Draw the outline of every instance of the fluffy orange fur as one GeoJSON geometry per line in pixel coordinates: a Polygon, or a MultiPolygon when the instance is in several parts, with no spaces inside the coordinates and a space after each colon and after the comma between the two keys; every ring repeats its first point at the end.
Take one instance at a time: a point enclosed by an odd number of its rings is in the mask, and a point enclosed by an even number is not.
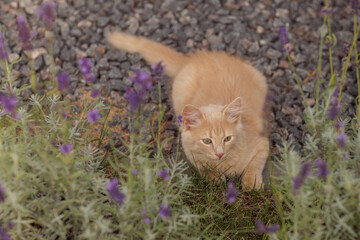
{"type": "MultiPolygon", "coordinates": [[[[224,175],[243,175],[243,186],[260,188],[262,184],[262,173],[268,154],[269,149],[267,137],[262,134],[264,123],[263,112],[267,90],[266,79],[259,71],[238,57],[230,56],[224,52],[197,51],[193,54],[184,55],[168,47],[145,38],[130,35],[122,33],[113,33],[108,36],[108,41],[117,48],[131,53],[138,52],[151,64],[162,61],[166,64],[165,72],[173,79],[171,96],[175,113],[183,116],[183,123],[181,129],[183,147],[186,155],[190,162],[203,172],[205,168],[215,170],[223,180],[224,175]]],[[[216,178],[218,174],[210,173],[211,178],[216,178]]]]}

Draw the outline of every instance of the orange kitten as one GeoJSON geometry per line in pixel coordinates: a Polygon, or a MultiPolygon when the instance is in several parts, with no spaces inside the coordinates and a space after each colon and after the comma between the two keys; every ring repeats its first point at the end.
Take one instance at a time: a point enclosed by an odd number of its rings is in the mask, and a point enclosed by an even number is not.
{"type": "MultiPolygon", "coordinates": [[[[262,135],[264,123],[263,111],[267,89],[265,77],[257,70],[239,58],[228,55],[224,52],[197,51],[193,54],[184,55],[166,46],[144,38],[121,33],[113,33],[108,36],[108,41],[115,47],[132,53],[138,52],[151,64],[162,61],[166,64],[165,73],[173,78],[172,87],[172,101],[176,115],[182,115],[183,119],[181,130],[183,148],[188,159],[201,171],[207,166],[221,174],[222,179],[226,175],[243,175],[243,184],[247,187],[260,188],[262,183],[262,173],[268,154],[268,138],[262,135]]],[[[215,173],[209,176],[216,177],[215,173]]]]}

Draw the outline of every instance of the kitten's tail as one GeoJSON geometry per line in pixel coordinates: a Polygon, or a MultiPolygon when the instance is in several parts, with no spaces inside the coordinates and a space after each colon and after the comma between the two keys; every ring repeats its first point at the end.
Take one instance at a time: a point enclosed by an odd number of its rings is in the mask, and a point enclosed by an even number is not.
{"type": "Polygon", "coordinates": [[[115,32],[117,33],[112,33],[107,36],[107,40],[115,47],[119,49],[124,50],[130,53],[138,52],[143,56],[145,60],[152,64],[162,61],[166,64],[165,73],[171,77],[176,76],[178,72],[182,69],[186,62],[187,57],[171,48],[142,37],[139,37],[123,33],[115,32]]]}

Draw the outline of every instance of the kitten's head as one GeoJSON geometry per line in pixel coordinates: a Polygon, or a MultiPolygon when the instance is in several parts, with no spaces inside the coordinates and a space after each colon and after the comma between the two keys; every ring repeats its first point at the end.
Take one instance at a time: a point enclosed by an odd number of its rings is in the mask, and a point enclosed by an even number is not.
{"type": "Polygon", "coordinates": [[[186,105],[182,113],[183,122],[182,129],[182,143],[186,154],[189,160],[202,161],[200,162],[215,161],[221,161],[227,158],[227,156],[231,155],[234,148],[239,142],[242,128],[241,119],[242,106],[240,98],[237,98],[227,106],[213,105],[198,108],[192,105],[186,105]]]}

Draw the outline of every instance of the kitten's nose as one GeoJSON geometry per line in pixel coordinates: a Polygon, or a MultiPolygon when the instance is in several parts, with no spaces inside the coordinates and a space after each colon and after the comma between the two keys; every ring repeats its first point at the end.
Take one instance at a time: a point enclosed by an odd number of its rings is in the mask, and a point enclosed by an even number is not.
{"type": "Polygon", "coordinates": [[[223,153],[216,153],[216,154],[219,158],[219,159],[225,154],[223,153]]]}

